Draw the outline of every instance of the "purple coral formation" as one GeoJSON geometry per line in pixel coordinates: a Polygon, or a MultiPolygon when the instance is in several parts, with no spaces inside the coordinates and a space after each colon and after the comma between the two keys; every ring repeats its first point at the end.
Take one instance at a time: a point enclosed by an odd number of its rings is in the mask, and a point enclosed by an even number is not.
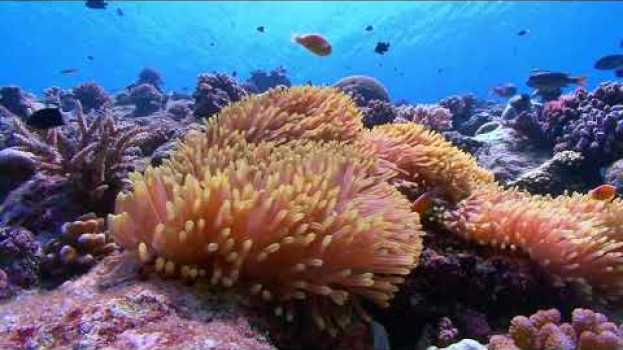
{"type": "Polygon", "coordinates": [[[144,83],[131,88],[129,96],[130,101],[135,105],[134,116],[141,117],[154,113],[161,109],[164,98],[161,92],[152,84],[144,83]]]}
{"type": "Polygon", "coordinates": [[[243,98],[246,94],[245,90],[231,77],[225,74],[218,73],[214,74],[203,74],[199,75],[197,85],[193,97],[195,99],[194,114],[196,118],[207,118],[219,112],[224,107],[243,98]]]}
{"type": "Polygon", "coordinates": [[[89,113],[90,111],[99,109],[111,102],[111,98],[110,97],[103,87],[94,82],[89,82],[78,85],[73,89],[73,94],[77,100],[81,103],[84,112],[89,113]]]}
{"type": "Polygon", "coordinates": [[[21,227],[0,227],[0,300],[13,295],[16,289],[33,287],[38,281],[38,275],[40,256],[40,247],[31,232],[21,227]]]}
{"type": "Polygon", "coordinates": [[[262,93],[272,88],[279,86],[291,87],[291,83],[287,76],[287,70],[283,67],[277,67],[277,68],[269,72],[258,70],[251,72],[250,78],[245,81],[244,86],[247,91],[251,93],[262,93]]]}
{"type": "Polygon", "coordinates": [[[619,350],[623,348],[623,325],[617,326],[614,322],[609,322],[605,315],[586,309],[575,309],[572,314],[572,319],[570,323],[561,323],[561,313],[555,309],[539,311],[529,317],[517,316],[512,319],[507,335],[498,335],[491,337],[487,348],[491,350],[513,350],[520,349],[543,350],[557,349],[570,350],[619,350]]]}
{"type": "Polygon", "coordinates": [[[390,100],[388,91],[380,81],[371,77],[362,75],[354,75],[341,79],[333,86],[352,96],[353,100],[361,107],[366,106],[371,100],[378,100],[388,102],[390,100]]]}
{"type": "Polygon", "coordinates": [[[464,121],[468,119],[474,111],[477,102],[475,96],[470,94],[465,95],[456,95],[450,96],[440,101],[439,105],[448,109],[452,113],[455,123],[464,121]]]}
{"type": "Polygon", "coordinates": [[[421,124],[437,131],[443,131],[452,128],[452,115],[449,109],[438,105],[405,105],[397,107],[395,123],[406,123],[411,122],[421,124]]]}
{"type": "Polygon", "coordinates": [[[193,114],[193,104],[191,100],[179,99],[181,100],[176,100],[170,103],[167,109],[167,113],[172,116],[174,120],[180,121],[186,119],[193,114]]]}
{"type": "Polygon", "coordinates": [[[396,109],[391,103],[384,101],[375,99],[369,101],[364,107],[360,107],[363,114],[363,123],[366,127],[371,128],[375,126],[385,124],[392,123],[396,117],[396,109]]]}
{"type": "Polygon", "coordinates": [[[45,98],[44,100],[46,104],[54,104],[59,106],[64,111],[69,111],[73,110],[76,106],[76,98],[72,92],[64,90],[59,87],[54,86],[44,90],[45,98]]]}
{"type": "Polygon", "coordinates": [[[32,112],[33,104],[35,101],[34,97],[23,91],[20,87],[16,86],[5,86],[0,89],[0,105],[2,106],[15,115],[22,117],[28,116],[32,112]]]}
{"type": "Polygon", "coordinates": [[[162,87],[163,81],[160,73],[156,70],[152,68],[144,68],[140,73],[137,81],[134,85],[149,84],[156,88],[160,92],[162,92],[162,87]]]}

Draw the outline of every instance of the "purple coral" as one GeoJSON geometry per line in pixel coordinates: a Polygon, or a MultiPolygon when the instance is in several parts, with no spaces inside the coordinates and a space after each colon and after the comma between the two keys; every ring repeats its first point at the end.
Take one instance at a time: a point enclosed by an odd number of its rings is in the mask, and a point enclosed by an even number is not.
{"type": "Polygon", "coordinates": [[[111,98],[110,97],[103,87],[94,82],[89,82],[78,85],[73,89],[73,94],[77,100],[81,103],[84,112],[88,113],[93,110],[97,110],[111,102],[111,98]]]}
{"type": "Polygon", "coordinates": [[[404,105],[397,108],[395,123],[406,123],[411,122],[424,125],[434,130],[439,131],[450,129],[452,126],[452,115],[449,109],[438,105],[427,105],[424,104],[420,105],[404,105]]]}
{"type": "Polygon", "coordinates": [[[163,82],[161,75],[158,71],[152,68],[144,68],[139,74],[138,80],[134,85],[149,84],[156,88],[159,92],[163,92],[161,86],[163,82]]]}
{"type": "Polygon", "coordinates": [[[55,104],[59,106],[64,111],[69,111],[73,110],[76,106],[76,98],[74,94],[59,87],[54,86],[44,90],[45,98],[45,104],[55,104]]]}
{"type": "Polygon", "coordinates": [[[28,116],[32,110],[35,100],[33,96],[23,91],[20,87],[16,86],[6,86],[1,88],[0,89],[0,105],[4,107],[13,114],[22,117],[28,116]]]}
{"type": "Polygon", "coordinates": [[[157,112],[162,106],[164,98],[161,92],[153,85],[144,83],[131,88],[129,97],[130,101],[135,104],[134,116],[141,117],[157,112]]]}
{"type": "Polygon", "coordinates": [[[362,75],[354,75],[342,79],[333,85],[339,89],[352,96],[353,100],[361,107],[367,105],[372,100],[378,100],[387,102],[390,100],[388,91],[380,81],[371,77],[362,75]]]}
{"type": "Polygon", "coordinates": [[[24,288],[30,288],[38,282],[38,275],[40,256],[40,247],[30,231],[20,227],[0,227],[0,270],[5,277],[4,286],[0,286],[0,299],[11,296],[15,291],[15,287],[24,288]]]}
{"type": "Polygon", "coordinates": [[[588,309],[575,309],[572,314],[571,323],[561,323],[561,314],[556,308],[537,312],[529,317],[517,316],[512,320],[507,335],[498,335],[491,337],[487,349],[494,350],[525,349],[544,350],[552,349],[579,350],[618,350],[623,348],[623,325],[619,326],[609,321],[606,316],[588,309]]]}
{"type": "Polygon", "coordinates": [[[198,78],[198,82],[193,97],[195,99],[194,114],[197,118],[208,118],[214,114],[218,113],[222,108],[233,102],[239,101],[247,94],[242,87],[232,78],[225,74],[218,73],[216,74],[201,74],[198,78]]]}
{"type": "Polygon", "coordinates": [[[366,127],[371,128],[378,125],[387,124],[393,122],[396,117],[397,112],[395,107],[391,103],[377,99],[369,101],[364,107],[360,107],[363,114],[363,123],[366,127]]]}
{"type": "Polygon", "coordinates": [[[179,121],[183,120],[192,115],[193,111],[192,106],[193,108],[193,103],[189,100],[184,100],[182,99],[171,102],[167,109],[167,113],[172,116],[174,120],[179,121]]]}
{"type": "Polygon", "coordinates": [[[251,77],[243,84],[246,90],[252,93],[262,93],[272,88],[276,87],[280,85],[290,87],[291,83],[287,76],[287,72],[285,68],[280,66],[273,70],[269,72],[258,70],[251,72],[251,77]]]}
{"type": "Polygon", "coordinates": [[[474,111],[477,102],[475,96],[470,94],[465,95],[455,95],[445,98],[438,103],[443,107],[449,109],[453,116],[454,121],[461,121],[469,119],[469,118],[474,111]]]}

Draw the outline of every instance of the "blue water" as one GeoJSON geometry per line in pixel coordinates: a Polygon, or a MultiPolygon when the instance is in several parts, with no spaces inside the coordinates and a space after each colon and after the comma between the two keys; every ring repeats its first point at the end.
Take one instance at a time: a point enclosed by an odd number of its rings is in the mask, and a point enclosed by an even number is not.
{"type": "Polygon", "coordinates": [[[111,1],[107,10],[87,9],[81,1],[47,2],[1,1],[0,6],[0,35],[2,39],[0,85],[17,84],[37,94],[52,84],[68,88],[85,81],[95,80],[111,91],[119,90],[134,81],[139,70],[146,66],[157,68],[163,75],[168,90],[193,90],[198,73],[212,71],[237,72],[239,78],[246,78],[251,70],[285,66],[293,83],[332,83],[344,76],[352,74],[370,74],[386,84],[393,99],[405,99],[415,102],[432,102],[450,94],[471,92],[488,98],[491,86],[503,82],[514,82],[524,91],[528,91],[525,81],[532,68],[559,70],[588,76],[591,87],[600,81],[614,79],[613,73],[593,70],[593,62],[602,55],[623,52],[620,43],[623,38],[623,2],[469,2],[219,2],[111,1]],[[334,52],[330,57],[317,57],[291,42],[292,33],[321,32],[333,44],[334,52]],[[372,52],[378,40],[391,42],[390,50],[384,56],[372,52]],[[61,75],[59,71],[66,68],[79,68],[80,74],[73,76],[61,75]],[[256,26],[266,26],[266,33],[256,32],[256,26]],[[522,29],[530,30],[524,37],[516,34],[522,29]],[[374,25],[374,32],[364,31],[366,25],[374,25]],[[122,18],[115,13],[119,7],[125,14],[122,18]],[[93,61],[86,60],[88,55],[95,56],[93,61]]]}

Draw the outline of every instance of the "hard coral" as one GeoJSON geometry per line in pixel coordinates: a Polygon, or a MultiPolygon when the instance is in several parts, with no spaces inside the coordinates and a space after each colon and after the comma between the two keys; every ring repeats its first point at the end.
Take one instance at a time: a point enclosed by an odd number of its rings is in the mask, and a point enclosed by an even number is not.
{"type": "Polygon", "coordinates": [[[76,86],[73,90],[73,94],[78,101],[80,102],[83,109],[88,114],[90,111],[99,109],[108,104],[111,103],[111,99],[107,92],[101,86],[94,82],[89,82],[76,86]]]}
{"type": "Polygon", "coordinates": [[[516,349],[527,350],[549,350],[553,349],[570,350],[617,350],[623,348],[623,331],[616,324],[609,322],[604,315],[587,309],[574,309],[571,323],[561,323],[561,313],[555,309],[548,310],[539,311],[528,318],[524,316],[518,316],[513,319],[509,328],[508,335],[501,335],[493,336],[488,345],[488,350],[512,350],[516,349]]]}
{"type": "Polygon", "coordinates": [[[138,86],[142,84],[149,84],[156,88],[160,92],[162,92],[162,87],[163,81],[160,73],[156,70],[152,68],[143,68],[139,74],[138,81],[134,84],[138,86]]]}
{"type": "Polygon", "coordinates": [[[352,96],[353,100],[357,103],[358,106],[364,106],[372,100],[378,100],[388,102],[390,100],[388,91],[381,82],[371,77],[362,75],[354,75],[343,78],[333,85],[335,87],[352,96]]]}
{"type": "Polygon", "coordinates": [[[15,292],[15,287],[20,288],[30,288],[38,282],[39,261],[40,259],[39,253],[40,247],[30,231],[20,227],[0,227],[0,269],[6,276],[6,286],[0,286],[0,300],[11,295],[15,292]]]}
{"type": "Polygon", "coordinates": [[[241,100],[246,94],[243,88],[232,78],[225,74],[199,74],[197,85],[192,97],[195,99],[194,114],[196,118],[208,118],[217,113],[223,108],[233,102],[241,100]]]}
{"type": "Polygon", "coordinates": [[[452,126],[452,115],[449,109],[436,105],[405,105],[397,108],[397,114],[395,122],[400,123],[406,123],[411,122],[424,125],[434,130],[439,131],[450,129],[452,126]]]}
{"type": "Polygon", "coordinates": [[[363,315],[360,300],[367,299],[386,307],[403,279],[417,263],[421,247],[420,227],[417,214],[411,212],[409,203],[377,173],[377,160],[360,153],[358,148],[337,143],[293,142],[281,145],[268,142],[249,144],[239,137],[232,141],[206,148],[194,139],[186,139],[180,149],[196,149],[196,156],[187,160],[187,167],[173,166],[167,162],[160,168],[148,169],[144,175],[132,174],[134,192],[118,196],[115,215],[109,216],[109,226],[121,246],[138,252],[143,262],[153,262],[157,271],[190,279],[206,276],[214,283],[227,287],[239,284],[264,300],[278,302],[275,312],[291,321],[295,309],[305,301],[317,326],[333,332],[349,323],[353,313],[363,315]]]}
{"type": "Polygon", "coordinates": [[[251,76],[244,84],[245,89],[249,92],[254,93],[262,93],[281,85],[281,86],[290,87],[291,83],[287,76],[287,72],[285,68],[281,67],[277,67],[277,68],[269,72],[258,70],[251,72],[251,76]]]}
{"type": "Polygon", "coordinates": [[[129,99],[135,104],[134,116],[141,117],[157,112],[162,106],[164,97],[155,86],[145,83],[133,87],[130,91],[129,99]]]}
{"type": "Polygon", "coordinates": [[[567,282],[580,287],[580,290],[588,296],[594,296],[602,300],[617,301],[623,297],[623,271],[620,267],[623,262],[623,202],[620,198],[612,201],[603,201],[592,199],[590,195],[573,194],[569,196],[549,197],[533,196],[517,190],[502,190],[496,186],[488,185],[476,190],[454,210],[446,214],[445,219],[449,228],[458,235],[484,245],[522,251],[537,263],[560,283],[567,282]]]}
{"type": "Polygon", "coordinates": [[[366,127],[369,128],[379,125],[387,124],[393,122],[396,117],[397,112],[395,107],[390,103],[385,101],[379,100],[371,100],[364,107],[360,107],[363,113],[363,122],[366,127]]]}
{"type": "Polygon", "coordinates": [[[132,166],[132,161],[136,157],[129,152],[129,148],[141,140],[141,136],[144,130],[133,126],[125,126],[115,120],[111,114],[103,112],[90,121],[83,115],[79,105],[75,111],[76,121],[62,128],[53,128],[42,134],[30,130],[23,124],[16,120],[17,131],[16,136],[19,150],[32,153],[36,158],[38,170],[46,174],[64,177],[71,186],[74,193],[81,197],[87,209],[91,210],[102,209],[100,199],[111,199],[123,186],[123,180],[132,166]]]}
{"type": "Polygon", "coordinates": [[[97,217],[93,214],[87,214],[82,216],[75,221],[66,223],[63,225],[60,236],[47,242],[44,248],[44,254],[43,269],[48,273],[53,275],[66,274],[66,273],[73,274],[84,271],[90,268],[99,260],[109,254],[119,249],[118,245],[113,242],[105,226],[105,220],[97,217]]]}
{"type": "Polygon", "coordinates": [[[453,201],[458,201],[482,185],[493,182],[493,176],[486,170],[478,166],[476,162],[472,157],[453,146],[440,135],[419,124],[393,124],[376,127],[364,136],[365,142],[373,145],[378,156],[382,159],[396,165],[401,172],[400,177],[405,180],[415,183],[424,190],[433,190],[446,196],[453,201]]]}

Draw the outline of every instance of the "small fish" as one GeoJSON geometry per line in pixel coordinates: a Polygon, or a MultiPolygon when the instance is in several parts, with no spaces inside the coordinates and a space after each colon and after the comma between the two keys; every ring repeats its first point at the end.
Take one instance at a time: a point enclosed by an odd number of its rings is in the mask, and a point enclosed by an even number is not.
{"type": "Polygon", "coordinates": [[[319,56],[327,56],[331,54],[332,48],[330,44],[326,38],[319,34],[305,34],[301,35],[294,35],[294,41],[304,47],[311,52],[319,56]]]}
{"type": "Polygon", "coordinates": [[[60,73],[66,75],[70,75],[75,74],[79,72],[79,69],[75,68],[68,68],[60,71],[60,73]]]}
{"type": "Polygon", "coordinates": [[[426,192],[422,194],[415,200],[411,206],[412,211],[416,212],[421,215],[422,215],[432,206],[433,202],[433,194],[434,190],[431,190],[426,192]]]}
{"type": "Polygon", "coordinates": [[[390,44],[389,42],[378,42],[375,47],[374,52],[375,52],[382,55],[386,53],[389,50],[390,44]]]}
{"type": "Polygon", "coordinates": [[[117,8],[116,10],[116,14],[119,16],[124,16],[124,12],[121,8],[117,8]]]}
{"type": "Polygon", "coordinates": [[[550,71],[534,70],[530,76],[526,84],[531,87],[541,91],[553,91],[565,87],[570,84],[576,84],[582,86],[586,86],[586,77],[582,76],[573,77],[566,73],[562,72],[552,72],[550,71]]]}
{"type": "Polygon", "coordinates": [[[57,107],[48,107],[36,111],[31,114],[26,120],[26,124],[31,127],[37,129],[43,130],[64,125],[64,120],[59,108],[57,107]]]}
{"type": "Polygon", "coordinates": [[[594,68],[600,70],[612,70],[620,68],[623,68],[623,55],[619,54],[610,55],[604,56],[597,60],[594,65],[594,68]]]}
{"type": "Polygon", "coordinates": [[[85,1],[85,5],[87,8],[96,9],[106,9],[106,8],[108,5],[109,4],[105,1],[107,0],[87,0],[85,1]]]}
{"type": "Polygon", "coordinates": [[[517,91],[517,87],[514,84],[510,83],[504,83],[496,86],[492,88],[492,92],[496,94],[497,96],[507,98],[511,97],[515,95],[517,91]]]}
{"type": "Polygon", "coordinates": [[[623,48],[623,40],[622,38],[619,44],[619,47],[622,48],[623,48]]]}
{"type": "Polygon", "coordinates": [[[608,184],[603,184],[589,191],[589,193],[588,193],[593,199],[603,201],[610,201],[615,198],[616,194],[616,187],[612,185],[608,184]]]}
{"type": "Polygon", "coordinates": [[[366,29],[364,30],[369,32],[374,30],[373,26],[372,25],[368,25],[364,28],[366,29]]]}
{"type": "Polygon", "coordinates": [[[215,46],[215,44],[216,43],[212,42],[209,44],[211,47],[215,46]]]}
{"type": "Polygon", "coordinates": [[[261,33],[265,33],[265,26],[261,25],[263,26],[258,26],[256,29],[257,31],[261,33]]]}
{"type": "Polygon", "coordinates": [[[623,68],[621,69],[619,69],[615,71],[615,76],[621,78],[623,78],[623,68]]]}
{"type": "Polygon", "coordinates": [[[523,29],[518,32],[517,33],[518,36],[523,36],[529,33],[529,31],[524,29],[523,29]]]}
{"type": "Polygon", "coordinates": [[[443,72],[443,68],[438,68],[437,71],[438,74],[441,74],[443,72]]]}
{"type": "Polygon", "coordinates": [[[94,58],[92,55],[88,55],[87,58],[87,59],[91,61],[95,59],[94,58]]]}
{"type": "Polygon", "coordinates": [[[237,75],[237,71],[232,71],[232,74],[230,74],[234,77],[238,76],[237,75]]]}

